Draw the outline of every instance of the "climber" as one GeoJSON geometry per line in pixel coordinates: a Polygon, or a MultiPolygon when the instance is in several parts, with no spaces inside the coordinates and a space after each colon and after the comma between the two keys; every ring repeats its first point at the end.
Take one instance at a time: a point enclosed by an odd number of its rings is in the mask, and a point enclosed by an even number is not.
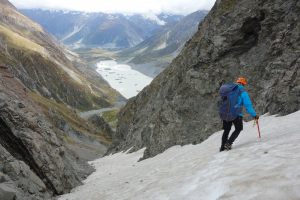
{"type": "Polygon", "coordinates": [[[223,127],[224,131],[222,137],[222,141],[220,151],[230,150],[233,143],[243,129],[243,116],[242,111],[243,105],[249,114],[257,121],[259,117],[256,113],[252,106],[250,98],[248,94],[244,88],[247,83],[246,79],[242,77],[237,79],[236,83],[223,84],[220,89],[221,100],[219,103],[219,112],[220,116],[223,121],[223,127]],[[232,125],[233,123],[235,127],[234,131],[231,135],[228,140],[228,138],[232,125]]]}

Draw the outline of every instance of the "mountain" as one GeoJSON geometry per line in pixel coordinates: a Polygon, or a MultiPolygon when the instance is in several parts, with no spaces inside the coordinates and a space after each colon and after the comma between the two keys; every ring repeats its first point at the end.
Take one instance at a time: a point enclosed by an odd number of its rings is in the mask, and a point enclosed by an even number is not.
{"type": "Polygon", "coordinates": [[[191,143],[199,143],[205,140],[213,132],[221,129],[221,125],[217,105],[219,88],[223,83],[235,81],[237,77],[244,76],[249,80],[246,89],[249,93],[258,114],[269,113],[283,115],[300,110],[300,64],[300,43],[299,39],[300,29],[299,19],[300,5],[299,0],[268,0],[248,1],[222,0],[217,2],[201,24],[197,32],[185,45],[182,51],[162,73],[155,78],[149,86],[145,88],[134,98],[130,99],[126,106],[122,109],[118,117],[119,122],[116,134],[113,137],[113,145],[110,152],[126,150],[130,149],[130,153],[146,147],[143,159],[154,156],[174,145],[183,145],[191,143]]]}
{"type": "Polygon", "coordinates": [[[81,180],[94,170],[85,162],[104,154],[111,143],[111,130],[107,126],[102,118],[98,116],[92,121],[84,120],[78,116],[78,111],[96,109],[113,105],[118,99],[122,99],[121,95],[114,90],[98,75],[81,61],[78,56],[61,45],[38,24],[18,12],[16,8],[6,0],[0,0],[0,75],[1,79],[0,90],[0,199],[12,199],[33,200],[51,199],[55,196],[68,192],[77,185],[81,184],[81,180]]]}
{"type": "Polygon", "coordinates": [[[176,57],[180,52],[184,45],[196,32],[199,24],[204,18],[207,15],[208,11],[198,11],[184,17],[175,24],[170,25],[165,27],[160,31],[136,46],[129,49],[125,50],[120,53],[120,57],[126,57],[124,58],[132,57],[128,62],[135,65],[143,64],[148,63],[156,63],[153,65],[159,66],[164,68],[171,63],[172,59],[176,57]]]}
{"type": "Polygon", "coordinates": [[[176,15],[170,15],[162,14],[158,16],[136,15],[111,14],[99,13],[92,13],[59,11],[55,11],[31,9],[24,9],[26,10],[21,10],[21,12],[39,23],[48,31],[64,43],[74,48],[99,47],[109,49],[119,49],[131,47],[136,45],[153,35],[156,31],[161,29],[164,25],[176,22],[182,18],[182,16],[176,15]]]}
{"type": "Polygon", "coordinates": [[[238,138],[238,142],[231,151],[218,152],[222,131],[216,132],[204,142],[198,145],[174,146],[161,154],[146,160],[138,161],[144,150],[132,153],[123,152],[98,159],[92,162],[96,172],[89,176],[84,185],[77,188],[69,194],[63,195],[59,200],[92,199],[96,196],[105,196],[105,199],[121,200],[125,199],[138,200],[158,200],[163,199],[184,200],[193,200],[240,199],[246,200],[261,199],[275,199],[280,200],[284,199],[295,200],[300,198],[298,190],[299,180],[299,174],[298,167],[300,163],[299,155],[294,152],[299,152],[300,148],[298,144],[300,137],[299,132],[300,126],[299,121],[300,111],[283,117],[269,116],[261,117],[262,131],[262,139],[258,140],[256,127],[253,127],[253,121],[245,123],[243,134],[238,138]]]}
{"type": "Polygon", "coordinates": [[[106,106],[110,104],[118,94],[114,90],[109,88],[108,84],[99,76],[95,75],[93,71],[88,68],[79,60],[77,55],[69,51],[59,44],[39,25],[31,21],[14,9],[5,10],[2,8],[0,29],[1,37],[1,58],[3,64],[11,65],[16,76],[23,81],[28,88],[41,94],[46,97],[52,98],[60,102],[63,102],[73,107],[83,109],[90,109],[99,106],[106,106]]]}

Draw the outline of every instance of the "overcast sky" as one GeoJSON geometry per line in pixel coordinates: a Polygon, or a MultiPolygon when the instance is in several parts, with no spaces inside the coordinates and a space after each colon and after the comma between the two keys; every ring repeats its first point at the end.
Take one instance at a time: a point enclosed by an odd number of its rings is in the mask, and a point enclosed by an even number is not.
{"type": "Polygon", "coordinates": [[[60,9],[82,11],[94,12],[117,13],[150,13],[157,14],[163,12],[177,14],[188,14],[201,9],[209,10],[214,4],[215,0],[9,0],[18,8],[31,8],[54,9],[60,9]]]}

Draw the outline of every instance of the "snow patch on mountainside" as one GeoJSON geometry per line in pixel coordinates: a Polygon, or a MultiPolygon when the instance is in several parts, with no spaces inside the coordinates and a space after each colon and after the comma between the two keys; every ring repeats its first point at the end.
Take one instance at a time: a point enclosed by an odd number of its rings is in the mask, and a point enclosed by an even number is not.
{"type": "Polygon", "coordinates": [[[77,49],[82,47],[85,45],[82,44],[83,38],[78,39],[77,41],[70,45],[67,45],[73,49],[77,49]]]}
{"type": "Polygon", "coordinates": [[[64,41],[72,37],[72,36],[76,34],[80,31],[81,31],[81,29],[85,26],[83,25],[79,26],[75,26],[73,31],[67,35],[63,38],[60,40],[64,41]]]}
{"type": "Polygon", "coordinates": [[[300,144],[300,120],[300,111],[283,117],[269,116],[260,117],[260,125],[262,136],[261,140],[257,138],[257,129],[253,125],[253,121],[244,124],[244,129],[230,151],[218,152],[222,131],[216,133],[202,143],[197,145],[175,146],[152,158],[138,162],[139,158],[143,155],[143,150],[130,154],[119,153],[96,160],[90,163],[97,170],[85,180],[83,185],[75,189],[69,194],[60,197],[60,200],[78,200],[85,199],[94,200],[99,199],[108,200],[112,199],[117,200],[129,199],[134,200],[160,200],[164,199],[177,200],[199,200],[231,199],[235,200],[266,199],[279,200],[286,199],[293,200],[300,199],[300,144]]]}
{"type": "Polygon", "coordinates": [[[147,50],[148,48],[149,47],[145,47],[141,49],[140,48],[137,52],[136,50],[137,55],[139,53],[141,53],[147,50]]]}
{"type": "Polygon", "coordinates": [[[168,31],[162,39],[159,44],[157,44],[156,48],[152,49],[155,51],[163,49],[167,47],[167,42],[169,38],[170,34],[171,31],[168,31]]]}
{"type": "Polygon", "coordinates": [[[164,41],[158,45],[154,50],[159,50],[163,49],[167,47],[167,43],[168,42],[164,41]]]}
{"type": "Polygon", "coordinates": [[[146,19],[149,19],[155,22],[159,25],[163,26],[167,23],[166,22],[160,19],[156,14],[148,13],[146,14],[141,15],[146,19]]]}

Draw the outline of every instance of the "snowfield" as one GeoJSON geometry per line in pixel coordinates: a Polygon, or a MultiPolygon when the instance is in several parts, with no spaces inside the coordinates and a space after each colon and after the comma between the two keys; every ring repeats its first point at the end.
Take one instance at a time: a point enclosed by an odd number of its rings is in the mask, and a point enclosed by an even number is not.
{"type": "Polygon", "coordinates": [[[76,188],[69,194],[61,196],[59,200],[186,200],[209,200],[222,199],[245,200],[300,200],[300,111],[297,112],[283,117],[266,116],[260,117],[260,124],[262,139],[257,138],[257,128],[253,126],[253,121],[244,124],[244,129],[230,151],[218,152],[220,144],[222,132],[217,132],[202,143],[197,145],[175,146],[155,157],[137,163],[144,150],[129,154],[119,153],[90,162],[97,170],[85,180],[83,185],[76,188]]]}

